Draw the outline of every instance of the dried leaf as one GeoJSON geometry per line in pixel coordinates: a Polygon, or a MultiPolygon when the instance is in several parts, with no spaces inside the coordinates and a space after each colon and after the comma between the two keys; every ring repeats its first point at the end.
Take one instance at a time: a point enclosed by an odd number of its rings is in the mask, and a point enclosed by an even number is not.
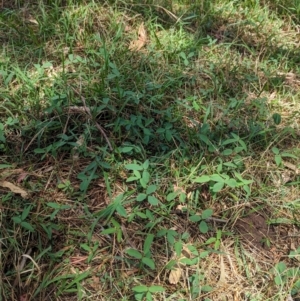
{"type": "Polygon", "coordinates": [[[187,245],[183,245],[182,251],[182,255],[183,254],[185,258],[191,258],[193,257],[191,252],[189,248],[188,249],[187,245]]]}
{"type": "Polygon", "coordinates": [[[24,190],[13,184],[7,181],[0,181],[0,186],[6,188],[10,189],[13,193],[20,194],[23,198],[27,198],[28,197],[28,193],[24,190]]]}
{"type": "Polygon", "coordinates": [[[220,255],[221,256],[220,261],[220,277],[218,283],[220,285],[222,285],[226,283],[226,275],[224,262],[223,257],[224,256],[220,255]]]}
{"type": "Polygon", "coordinates": [[[28,295],[26,294],[22,294],[24,295],[21,295],[19,300],[22,301],[28,301],[29,299],[28,295]]]}
{"type": "Polygon", "coordinates": [[[26,177],[28,174],[27,172],[23,172],[18,176],[17,181],[17,183],[21,183],[26,177]]]}
{"type": "Polygon", "coordinates": [[[131,41],[130,45],[129,46],[129,50],[134,51],[140,51],[142,48],[146,43],[147,39],[147,34],[144,25],[144,23],[142,23],[139,28],[138,33],[138,40],[131,41]]]}
{"type": "Polygon", "coordinates": [[[147,39],[147,35],[144,25],[144,23],[142,23],[139,28],[138,32],[139,40],[145,43],[146,43],[147,39]]]}
{"type": "Polygon", "coordinates": [[[293,164],[289,162],[283,161],[283,165],[289,169],[295,172],[297,175],[300,174],[300,172],[296,165],[293,164]]]}
{"type": "Polygon", "coordinates": [[[181,275],[182,271],[181,268],[177,267],[172,270],[171,271],[169,275],[169,283],[172,284],[177,284],[179,282],[181,275]]]}

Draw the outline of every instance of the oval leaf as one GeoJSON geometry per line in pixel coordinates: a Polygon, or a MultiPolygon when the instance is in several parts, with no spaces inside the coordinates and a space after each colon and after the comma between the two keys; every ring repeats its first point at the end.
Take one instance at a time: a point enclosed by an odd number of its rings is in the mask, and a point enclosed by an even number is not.
{"type": "Polygon", "coordinates": [[[216,182],[218,183],[214,184],[213,188],[213,192],[218,192],[222,190],[224,186],[224,182],[216,182]]]}
{"type": "Polygon", "coordinates": [[[132,257],[136,258],[137,259],[141,259],[142,257],[142,255],[138,250],[134,249],[127,249],[125,252],[132,257]]]}
{"type": "Polygon", "coordinates": [[[147,194],[141,193],[139,195],[138,193],[137,200],[139,202],[140,202],[146,199],[147,198],[147,194]]]}
{"type": "Polygon", "coordinates": [[[125,168],[128,170],[139,170],[137,171],[143,170],[143,167],[137,164],[128,164],[124,166],[126,167],[125,168]]]}
{"type": "Polygon", "coordinates": [[[154,293],[159,292],[163,292],[166,290],[161,286],[156,286],[154,285],[149,287],[149,292],[154,293]]]}
{"type": "Polygon", "coordinates": [[[152,205],[158,205],[159,201],[156,197],[150,195],[149,197],[148,195],[148,202],[152,205]]]}
{"type": "Polygon", "coordinates": [[[213,213],[213,210],[211,209],[207,209],[203,211],[201,215],[202,219],[207,219],[211,217],[213,213]]]}
{"type": "Polygon", "coordinates": [[[205,221],[201,221],[199,227],[200,232],[204,234],[206,234],[208,231],[208,227],[206,222],[205,221]]]}
{"type": "Polygon", "coordinates": [[[131,289],[134,291],[140,293],[146,292],[148,291],[148,287],[144,285],[139,285],[141,286],[136,286],[131,289]]]}
{"type": "Polygon", "coordinates": [[[143,263],[152,269],[155,269],[155,264],[153,260],[152,259],[147,257],[143,257],[142,260],[143,263]]]}
{"type": "Polygon", "coordinates": [[[211,180],[210,176],[204,175],[199,177],[198,177],[195,179],[194,180],[195,183],[206,183],[210,181],[211,180]]]}
{"type": "Polygon", "coordinates": [[[146,192],[148,195],[151,194],[156,191],[157,187],[156,185],[149,185],[147,188],[146,192]]]}

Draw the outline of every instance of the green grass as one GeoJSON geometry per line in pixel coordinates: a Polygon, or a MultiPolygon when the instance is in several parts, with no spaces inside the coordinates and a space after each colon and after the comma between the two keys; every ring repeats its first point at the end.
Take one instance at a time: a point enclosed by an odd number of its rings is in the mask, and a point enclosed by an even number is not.
{"type": "Polygon", "coordinates": [[[0,189],[1,204],[0,285],[1,300],[272,300],[297,300],[300,294],[299,271],[299,135],[299,1],[218,1],[73,1],[16,1],[4,1],[0,13],[0,41],[2,46],[0,57],[0,189]],[[147,43],[138,51],[129,51],[130,43],[138,39],[138,29],[143,22],[147,33],[147,43]]]}

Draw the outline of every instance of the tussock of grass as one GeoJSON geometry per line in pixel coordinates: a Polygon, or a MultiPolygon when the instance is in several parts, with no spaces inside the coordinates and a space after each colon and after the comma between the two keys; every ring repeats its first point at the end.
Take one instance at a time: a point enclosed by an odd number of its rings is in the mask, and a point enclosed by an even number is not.
{"type": "Polygon", "coordinates": [[[299,253],[299,64],[298,1],[193,1],[112,2],[111,1],[3,1],[0,14],[2,51],[0,55],[0,192],[1,198],[0,290],[2,300],[297,300],[300,290],[298,261],[299,253]],[[147,30],[147,43],[138,51],[129,51],[130,42],[138,39],[138,29],[142,22],[147,30]],[[23,199],[17,187],[29,195],[23,199]],[[179,279],[169,281],[172,273],[179,279]]]}

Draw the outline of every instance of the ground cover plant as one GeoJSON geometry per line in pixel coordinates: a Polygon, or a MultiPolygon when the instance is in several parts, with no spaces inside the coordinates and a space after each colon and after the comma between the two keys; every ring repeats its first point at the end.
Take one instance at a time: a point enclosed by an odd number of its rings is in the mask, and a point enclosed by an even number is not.
{"type": "Polygon", "coordinates": [[[300,248],[299,226],[300,208],[299,58],[299,1],[216,0],[176,1],[110,1],[64,0],[47,1],[5,0],[0,3],[0,40],[2,45],[0,59],[0,194],[1,201],[0,286],[1,300],[257,300],[300,300],[299,264],[300,248]]]}

